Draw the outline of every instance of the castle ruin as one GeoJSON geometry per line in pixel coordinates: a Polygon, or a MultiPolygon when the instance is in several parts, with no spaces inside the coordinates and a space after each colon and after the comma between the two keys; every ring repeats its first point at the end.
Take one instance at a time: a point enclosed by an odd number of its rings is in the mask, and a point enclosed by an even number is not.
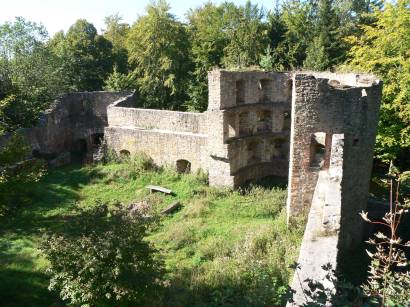
{"type": "Polygon", "coordinates": [[[92,155],[104,137],[109,148],[122,155],[130,155],[145,151],[157,165],[172,165],[182,172],[204,169],[209,172],[209,185],[235,187],[270,175],[288,178],[287,210],[289,218],[311,210],[299,261],[314,267],[315,257],[320,258],[320,251],[315,255],[310,252],[323,247],[310,245],[319,240],[312,239],[313,233],[319,229],[325,229],[332,240],[326,245],[330,254],[326,254],[326,259],[336,259],[338,250],[346,250],[356,247],[361,241],[362,224],[358,213],[366,208],[382,88],[381,82],[371,75],[305,72],[283,73],[256,71],[231,71],[217,69],[208,73],[209,101],[207,112],[199,113],[146,109],[137,108],[138,104],[133,93],[115,93],[103,92],[67,94],[57,100],[53,108],[45,113],[39,126],[23,131],[33,150],[33,155],[48,157],[51,163],[68,162],[70,152],[76,151],[92,155]]]}

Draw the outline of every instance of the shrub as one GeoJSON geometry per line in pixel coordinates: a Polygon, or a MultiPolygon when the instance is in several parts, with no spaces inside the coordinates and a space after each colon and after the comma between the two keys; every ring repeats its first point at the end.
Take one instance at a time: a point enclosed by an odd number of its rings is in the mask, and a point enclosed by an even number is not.
{"type": "Polygon", "coordinates": [[[367,213],[363,212],[360,214],[364,220],[370,223],[382,225],[386,230],[377,232],[367,243],[374,246],[375,250],[373,251],[366,250],[371,260],[369,268],[369,276],[367,282],[363,287],[365,294],[372,298],[372,301],[383,306],[407,306],[410,301],[410,262],[406,256],[405,250],[410,247],[410,241],[405,241],[398,236],[398,228],[406,213],[408,213],[410,206],[410,201],[400,197],[400,185],[406,182],[410,177],[410,172],[404,172],[400,174],[392,163],[389,170],[390,202],[389,210],[385,215],[381,221],[373,221],[368,218],[367,213]]]}
{"type": "Polygon", "coordinates": [[[150,224],[147,220],[135,213],[131,215],[128,211],[117,206],[110,210],[104,205],[100,205],[89,211],[81,211],[79,215],[66,223],[63,231],[45,236],[42,243],[42,249],[50,263],[49,273],[51,274],[49,289],[59,291],[60,297],[71,304],[78,304],[90,306],[137,305],[152,301],[159,296],[162,285],[163,263],[155,257],[156,250],[148,243],[144,239],[150,224]]]}
{"type": "Polygon", "coordinates": [[[25,203],[31,199],[26,197],[29,188],[31,188],[33,183],[39,180],[45,174],[45,165],[44,161],[35,159],[27,159],[29,148],[20,134],[14,133],[7,141],[6,143],[0,151],[0,216],[11,213],[17,206],[25,203]]]}

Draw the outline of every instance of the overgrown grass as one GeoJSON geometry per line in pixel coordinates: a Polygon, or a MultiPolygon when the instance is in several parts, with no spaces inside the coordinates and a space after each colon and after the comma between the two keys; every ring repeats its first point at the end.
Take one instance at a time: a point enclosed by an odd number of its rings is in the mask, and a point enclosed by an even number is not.
{"type": "Polygon", "coordinates": [[[78,207],[89,208],[99,203],[111,204],[120,202],[124,204],[144,200],[149,203],[154,214],[176,200],[182,202],[182,209],[172,215],[162,217],[159,225],[153,230],[148,238],[160,251],[165,260],[169,284],[163,301],[156,304],[176,306],[217,306],[221,305],[244,306],[279,305],[292,272],[287,268],[296,258],[303,231],[301,223],[287,228],[285,214],[285,189],[255,186],[242,190],[215,189],[207,186],[205,174],[179,174],[169,169],[156,170],[141,165],[141,161],[128,161],[122,163],[85,167],[71,166],[51,171],[38,183],[25,187],[25,193],[19,197],[22,205],[13,215],[1,218],[0,259],[0,304],[10,306],[47,306],[61,303],[55,294],[47,292],[48,278],[45,272],[47,264],[37,247],[44,232],[58,228],[78,207]],[[174,195],[152,194],[144,187],[149,184],[161,185],[173,190],[174,195]]]}

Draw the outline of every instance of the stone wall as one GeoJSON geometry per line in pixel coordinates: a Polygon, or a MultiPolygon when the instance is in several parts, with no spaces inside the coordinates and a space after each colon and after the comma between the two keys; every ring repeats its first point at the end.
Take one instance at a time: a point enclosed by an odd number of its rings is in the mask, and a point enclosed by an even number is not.
{"type": "Polygon", "coordinates": [[[177,161],[184,160],[189,162],[191,166],[190,170],[193,171],[203,168],[205,163],[203,153],[205,149],[206,141],[206,137],[201,135],[182,133],[167,131],[143,130],[137,128],[115,127],[106,127],[105,132],[106,140],[109,147],[114,149],[120,154],[124,153],[133,155],[143,152],[150,156],[157,165],[168,165],[172,167],[176,167],[177,161]]]}
{"type": "Polygon", "coordinates": [[[93,147],[96,135],[101,136],[104,132],[104,127],[108,126],[107,113],[107,109],[108,105],[121,98],[132,93],[126,92],[82,92],[66,94],[56,99],[48,110],[45,111],[40,117],[38,125],[32,128],[28,128],[19,130],[32,150],[33,155],[48,159],[53,159],[65,152],[75,151],[79,145],[77,141],[81,140],[85,150],[93,147]]]}
{"type": "Polygon", "coordinates": [[[203,126],[203,114],[199,113],[179,112],[162,110],[144,109],[125,107],[118,107],[112,104],[108,109],[108,122],[110,127],[132,127],[150,130],[163,130],[184,132],[191,133],[201,133],[203,126]]]}
{"type": "Polygon", "coordinates": [[[289,218],[296,215],[309,210],[316,185],[319,171],[328,170],[331,162],[333,136],[343,134],[343,173],[341,181],[341,214],[340,239],[339,244],[346,248],[354,248],[361,240],[361,222],[358,213],[365,208],[367,201],[369,184],[381,93],[381,83],[375,79],[361,79],[352,74],[347,75],[326,74],[326,78],[318,77],[308,74],[295,74],[292,104],[292,124],[289,178],[287,206],[289,218]],[[347,80],[354,83],[344,84],[342,80],[347,80]]]}
{"type": "Polygon", "coordinates": [[[237,72],[222,70],[215,70],[209,73],[209,95],[208,116],[210,125],[209,138],[216,141],[209,145],[210,158],[209,165],[210,183],[217,185],[223,185],[238,186],[250,180],[255,180],[270,175],[287,177],[288,171],[291,95],[291,74],[254,71],[237,72]]]}

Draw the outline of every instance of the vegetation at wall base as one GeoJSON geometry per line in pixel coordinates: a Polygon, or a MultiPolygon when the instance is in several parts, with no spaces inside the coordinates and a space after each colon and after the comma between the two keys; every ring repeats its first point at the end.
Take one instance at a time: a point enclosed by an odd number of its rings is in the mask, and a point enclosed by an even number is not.
{"type": "Polygon", "coordinates": [[[52,170],[36,183],[24,185],[22,196],[28,201],[12,214],[1,218],[0,229],[2,235],[0,241],[0,303],[9,306],[34,305],[43,306],[61,303],[57,292],[48,292],[50,263],[40,249],[43,234],[48,233],[58,239],[69,228],[68,234],[75,235],[66,224],[72,221],[81,221],[81,212],[91,213],[104,203],[110,210],[119,207],[129,211],[140,203],[149,204],[149,215],[160,221],[148,227],[145,241],[159,251],[153,254],[164,263],[165,274],[161,275],[161,290],[151,297],[152,305],[165,306],[172,302],[172,306],[196,305],[200,306],[221,305],[244,306],[281,305],[285,299],[292,272],[288,267],[296,258],[303,231],[302,223],[288,228],[286,224],[285,207],[286,191],[279,188],[267,188],[256,186],[237,191],[211,188],[206,185],[206,174],[179,174],[169,169],[152,169],[144,159],[132,159],[117,163],[85,167],[73,166],[52,170]],[[176,195],[151,194],[145,186],[149,184],[156,184],[172,189],[176,195]],[[171,215],[159,215],[162,210],[177,199],[183,204],[181,210],[171,215]]]}

